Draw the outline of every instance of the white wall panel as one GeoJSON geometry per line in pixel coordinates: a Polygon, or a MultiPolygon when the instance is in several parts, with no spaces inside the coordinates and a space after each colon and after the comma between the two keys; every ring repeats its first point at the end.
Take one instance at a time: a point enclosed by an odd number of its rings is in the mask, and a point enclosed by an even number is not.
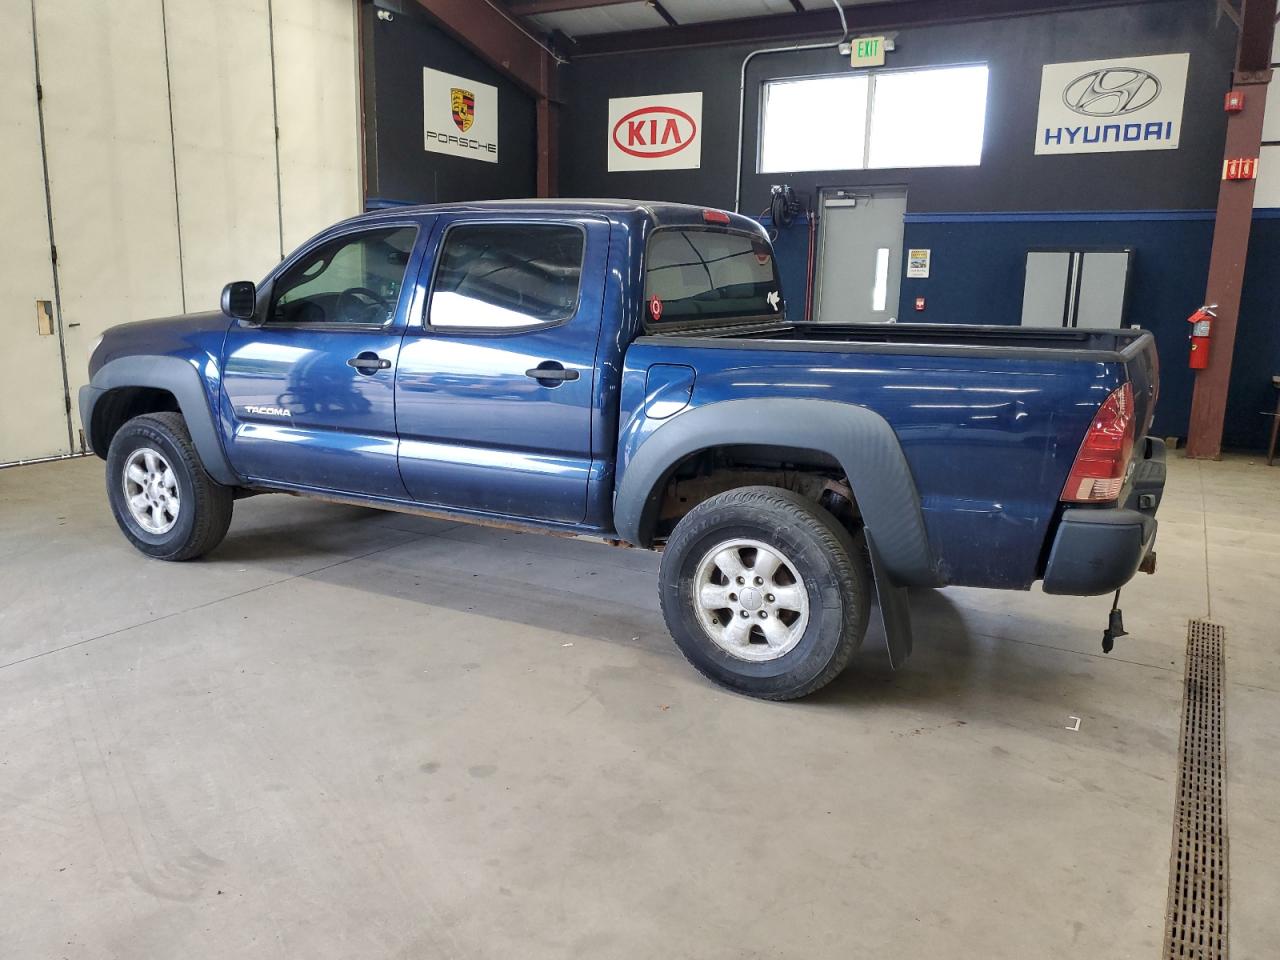
{"type": "Polygon", "coordinates": [[[1254,208],[1280,208],[1280,146],[1262,146],[1260,155],[1257,181],[1255,185],[1254,208]]]}
{"type": "Polygon", "coordinates": [[[221,286],[230,279],[259,279],[287,251],[323,227],[361,210],[361,187],[355,0],[35,0],[49,188],[62,298],[63,339],[73,403],[70,418],[65,411],[59,336],[38,336],[35,300],[54,300],[38,122],[30,6],[27,0],[0,2],[0,183],[0,328],[7,349],[0,352],[0,462],[68,452],[67,427],[80,428],[73,398],[87,377],[88,350],[106,326],[215,307],[221,286]]]}
{"type": "Polygon", "coordinates": [[[319,230],[337,220],[361,212],[359,103],[354,0],[272,0],[273,8],[278,122],[280,131],[281,202],[285,253],[319,230]]]}
{"type": "Polygon", "coordinates": [[[50,188],[61,285],[68,368],[73,394],[87,379],[88,350],[104,328],[118,323],[178,313],[182,308],[176,211],[163,34],[159,0],[115,0],[107,4],[78,0],[36,0],[50,188]]]}
{"type": "Polygon", "coordinates": [[[165,8],[186,310],[216,310],[222,285],[234,279],[260,279],[280,258],[280,245],[267,0],[166,0],[165,8]]]}
{"type": "Polygon", "coordinates": [[[38,331],[35,300],[54,301],[54,293],[39,137],[30,6],[10,0],[0,4],[0,244],[0,391],[0,462],[69,453],[58,335],[41,336],[38,331]]]}
{"type": "MultiPolygon", "coordinates": [[[[1262,137],[1263,141],[1280,141],[1280,82],[1274,82],[1267,85],[1265,97],[1265,108],[1262,137]]],[[[1246,96],[1256,96],[1256,87],[1246,88],[1246,96]]]]}

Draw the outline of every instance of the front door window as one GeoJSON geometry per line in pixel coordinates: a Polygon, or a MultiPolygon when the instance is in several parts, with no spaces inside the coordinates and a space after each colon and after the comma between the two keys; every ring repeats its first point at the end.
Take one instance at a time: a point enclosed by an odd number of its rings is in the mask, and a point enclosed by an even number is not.
{"type": "Polygon", "coordinates": [[[380,327],[393,321],[407,265],[415,242],[416,227],[402,226],[337,237],[314,248],[282,274],[274,284],[266,322],[272,324],[334,325],[380,327]]]}

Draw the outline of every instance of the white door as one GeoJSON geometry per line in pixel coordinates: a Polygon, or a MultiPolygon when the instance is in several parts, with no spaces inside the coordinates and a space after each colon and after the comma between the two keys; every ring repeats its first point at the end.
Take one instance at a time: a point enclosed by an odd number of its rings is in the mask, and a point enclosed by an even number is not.
{"type": "Polygon", "coordinates": [[[821,209],[821,252],[817,282],[817,307],[813,316],[820,322],[855,323],[893,322],[897,319],[902,268],[903,220],[906,208],[906,193],[900,188],[824,191],[821,209]]]}
{"type": "MultiPolygon", "coordinates": [[[[183,303],[163,25],[159,5],[151,0],[114,0],[110,3],[85,3],[81,0],[38,0],[35,4],[43,93],[49,185],[58,262],[68,375],[73,397],[87,380],[88,353],[97,337],[110,325],[183,312],[183,303]]],[[[72,403],[73,428],[79,430],[78,406],[72,403]]]]}
{"type": "Polygon", "coordinates": [[[28,3],[0,3],[0,184],[0,343],[0,463],[70,453],[70,446],[58,326],[53,307],[55,299],[38,123],[31,13],[28,3]],[[49,304],[46,313],[37,304],[49,304]]]}

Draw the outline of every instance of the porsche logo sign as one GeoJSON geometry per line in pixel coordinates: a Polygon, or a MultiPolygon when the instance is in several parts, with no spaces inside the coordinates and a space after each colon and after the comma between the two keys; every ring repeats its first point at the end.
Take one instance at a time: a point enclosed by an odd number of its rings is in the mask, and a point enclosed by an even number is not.
{"type": "Polygon", "coordinates": [[[426,151],[494,163],[498,162],[498,89],[494,86],[424,67],[423,74],[424,145],[426,151]]]}

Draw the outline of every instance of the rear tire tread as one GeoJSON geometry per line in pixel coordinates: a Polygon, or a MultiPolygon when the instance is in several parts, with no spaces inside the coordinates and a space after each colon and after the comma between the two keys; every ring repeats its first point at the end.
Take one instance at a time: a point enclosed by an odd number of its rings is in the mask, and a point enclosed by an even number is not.
{"type": "MultiPolygon", "coordinates": [[[[840,643],[823,670],[803,684],[785,689],[759,692],[737,688],[740,692],[762,699],[784,701],[802,698],[825,686],[848,667],[865,634],[869,618],[870,591],[864,564],[865,551],[835,517],[812,500],[784,488],[753,486],[734,489],[708,499],[689,512],[676,527],[664,551],[664,566],[669,552],[679,555],[690,540],[702,534],[704,527],[699,523],[708,515],[730,507],[743,507],[755,512],[771,514],[768,526],[774,530],[802,526],[819,544],[828,557],[843,597],[851,601],[853,616],[846,616],[842,624],[840,643]]],[[[694,667],[714,681],[722,683],[693,658],[683,644],[676,643],[682,654],[694,667]]],[[[663,611],[670,626],[674,611],[668,609],[669,591],[662,588],[660,595],[663,611]]]]}

